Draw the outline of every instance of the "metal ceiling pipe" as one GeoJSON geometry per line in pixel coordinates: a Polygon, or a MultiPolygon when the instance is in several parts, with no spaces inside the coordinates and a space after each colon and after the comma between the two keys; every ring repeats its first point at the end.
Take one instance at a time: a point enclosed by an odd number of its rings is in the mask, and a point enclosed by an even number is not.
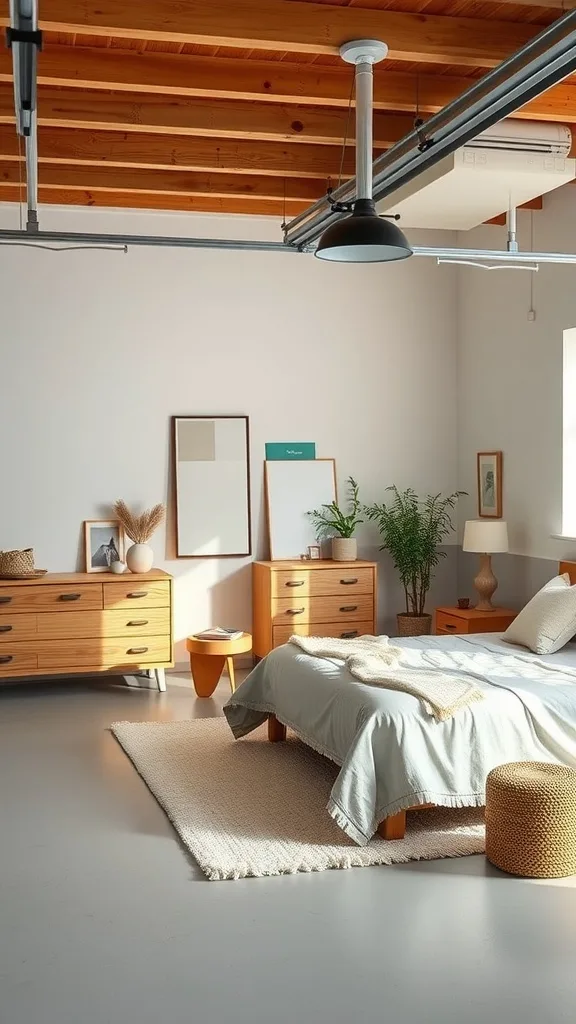
{"type": "Polygon", "coordinates": [[[287,247],[283,242],[200,238],[164,236],[153,236],[50,231],[38,231],[31,236],[26,231],[0,229],[0,244],[25,245],[48,245],[107,247],[113,246],[128,247],[132,246],[147,247],[162,247],[196,249],[216,249],[234,251],[278,252],[299,253],[298,249],[287,247]]]}
{"type": "MultiPolygon", "coordinates": [[[[274,252],[300,254],[302,250],[286,245],[282,242],[161,236],[140,236],[75,232],[41,231],[33,235],[19,230],[0,229],[0,245],[44,246],[48,247],[57,246],[102,248],[135,246],[142,247],[164,247],[188,249],[212,249],[230,251],[274,252]]],[[[518,252],[476,249],[466,249],[414,246],[414,256],[455,260],[482,260],[498,263],[576,264],[576,253],[556,253],[518,252]]]]}
{"type": "Polygon", "coordinates": [[[475,249],[468,249],[425,247],[413,246],[413,252],[415,256],[439,258],[453,260],[481,260],[498,263],[553,264],[565,264],[569,265],[576,264],[576,253],[558,253],[524,252],[520,251],[516,252],[507,250],[502,251],[475,249]]]}
{"type": "Polygon", "coordinates": [[[10,0],[10,27],[7,33],[7,40],[12,52],[14,96],[17,133],[24,138],[25,150],[27,204],[27,231],[38,232],[38,159],[37,136],[37,55],[41,42],[41,34],[38,29],[38,0],[10,0]]]}
{"type": "MultiPolygon", "coordinates": [[[[414,130],[375,160],[373,167],[375,201],[383,199],[427,169],[576,70],[576,11],[570,11],[544,30],[515,54],[505,60],[437,114],[428,119],[420,129],[414,130]]],[[[286,245],[303,247],[312,243],[340,216],[332,212],[329,203],[352,201],[356,193],[357,183],[354,178],[332,193],[329,201],[325,196],[287,224],[284,234],[286,245]]]]}

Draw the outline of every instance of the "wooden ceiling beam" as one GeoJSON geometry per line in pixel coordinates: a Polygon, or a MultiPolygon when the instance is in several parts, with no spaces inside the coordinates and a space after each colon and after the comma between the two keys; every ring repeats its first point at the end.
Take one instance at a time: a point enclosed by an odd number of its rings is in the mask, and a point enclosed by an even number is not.
{"type": "MultiPolygon", "coordinates": [[[[262,142],[216,138],[201,138],[115,131],[87,131],[42,127],[39,132],[39,163],[81,165],[206,172],[249,173],[287,178],[336,179],[339,173],[340,153],[338,147],[301,144],[297,146],[269,141],[262,142]]],[[[0,160],[16,160],[22,156],[14,126],[0,123],[0,160]]],[[[347,177],[354,174],[354,153],[348,146],[342,171],[347,177]]]]}
{"type": "MultiPolygon", "coordinates": [[[[279,201],[256,199],[216,198],[177,196],[157,196],[147,193],[137,195],[128,193],[114,193],[91,191],[64,190],[41,186],[39,190],[39,204],[56,205],[93,206],[107,208],[130,208],[166,211],[178,211],[194,213],[206,213],[239,214],[275,217],[280,224],[283,218],[283,203],[279,201]]],[[[18,187],[12,185],[0,187],[0,202],[20,203],[20,191],[18,187]]],[[[308,202],[299,203],[295,202],[290,205],[290,214],[296,214],[307,208],[308,202]]]]}
{"type": "MultiPolygon", "coordinates": [[[[142,54],[110,50],[53,45],[43,50],[39,57],[39,82],[41,86],[179,96],[215,100],[226,100],[348,107],[352,75],[345,70],[277,62],[148,53],[142,54]]],[[[461,94],[472,84],[470,78],[386,71],[384,66],[382,71],[376,70],[374,81],[374,105],[377,110],[414,112],[417,104],[421,113],[435,113],[461,94]]],[[[570,81],[559,84],[531,102],[514,116],[555,121],[576,120],[576,84],[570,81]]],[[[12,63],[9,51],[0,51],[0,82],[12,82],[12,63]]]]}
{"type": "MultiPolygon", "coordinates": [[[[295,202],[312,203],[325,194],[326,184],[322,179],[291,179],[283,180],[277,177],[218,173],[209,174],[155,170],[134,170],[127,168],[72,167],[65,165],[52,165],[42,164],[39,169],[39,186],[44,187],[71,190],[137,194],[144,192],[163,198],[168,196],[188,196],[286,201],[289,208],[295,202]]],[[[16,161],[0,163],[0,201],[2,187],[18,185],[20,181],[20,169],[16,161]]]]}
{"type": "MultiPolygon", "coordinates": [[[[264,140],[342,146],[347,120],[346,111],[305,106],[291,107],[284,105],[201,100],[126,93],[93,93],[43,88],[38,95],[38,122],[40,126],[143,132],[182,135],[264,140]]],[[[412,118],[402,115],[389,115],[378,111],[374,118],[374,146],[385,148],[404,136],[412,127],[412,118]]],[[[14,118],[13,92],[6,84],[0,88],[0,123],[12,123],[14,118]]],[[[349,140],[353,141],[353,126],[349,126],[349,140]]]]}
{"type": "MultiPolygon", "coordinates": [[[[43,0],[40,15],[40,27],[49,32],[221,46],[242,47],[288,52],[337,53],[341,44],[351,39],[378,38],[388,42],[390,59],[492,67],[538,33],[538,26],[469,18],[376,10],[283,0],[210,0],[210,4],[202,0],[138,0],[78,0],[72,5],[66,0],[43,0]]],[[[5,16],[0,23],[6,25],[8,20],[5,16]]]]}

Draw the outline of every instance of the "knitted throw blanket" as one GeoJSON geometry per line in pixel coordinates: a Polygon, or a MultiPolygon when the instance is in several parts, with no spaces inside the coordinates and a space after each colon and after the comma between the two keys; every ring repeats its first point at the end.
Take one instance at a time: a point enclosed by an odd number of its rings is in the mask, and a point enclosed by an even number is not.
{"type": "Polygon", "coordinates": [[[402,648],[391,646],[388,637],[365,636],[349,639],[298,636],[293,635],[289,642],[299,647],[307,654],[321,658],[334,658],[343,660],[350,674],[363,683],[405,692],[422,700],[432,715],[439,721],[450,719],[456,712],[474,702],[484,699],[484,693],[468,677],[444,674],[439,670],[427,668],[416,670],[402,666],[402,648]]]}

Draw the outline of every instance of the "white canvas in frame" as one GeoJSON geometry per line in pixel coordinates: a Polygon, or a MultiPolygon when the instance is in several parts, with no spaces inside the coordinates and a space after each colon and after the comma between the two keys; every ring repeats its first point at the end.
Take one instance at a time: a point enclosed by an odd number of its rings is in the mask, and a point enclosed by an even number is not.
{"type": "Polygon", "coordinates": [[[177,557],[213,557],[250,555],[251,551],[250,526],[248,439],[248,417],[173,417],[173,428],[177,553],[177,557]]]}
{"type": "Polygon", "coordinates": [[[317,460],[271,461],[265,462],[265,475],[270,551],[271,560],[293,559],[307,553],[308,547],[316,544],[317,540],[315,529],[307,512],[336,500],[335,463],[333,459],[319,459],[317,460]]]}

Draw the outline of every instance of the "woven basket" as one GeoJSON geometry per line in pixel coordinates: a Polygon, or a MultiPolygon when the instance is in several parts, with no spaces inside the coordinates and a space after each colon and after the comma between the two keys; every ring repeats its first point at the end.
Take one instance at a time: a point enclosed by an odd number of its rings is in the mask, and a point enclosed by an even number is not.
{"type": "Polygon", "coordinates": [[[411,615],[407,613],[399,613],[397,616],[397,635],[403,637],[411,637],[425,635],[429,635],[431,631],[432,615],[426,614],[421,616],[411,615]]]}
{"type": "Polygon", "coordinates": [[[34,552],[32,548],[27,549],[8,551],[0,551],[0,574],[32,573],[34,570],[34,552]]]}
{"type": "Polygon", "coordinates": [[[491,863],[509,873],[523,877],[546,878],[563,877],[576,874],[576,770],[566,766],[535,762],[516,762],[499,766],[489,773],[486,784],[486,854],[491,863]]]}

